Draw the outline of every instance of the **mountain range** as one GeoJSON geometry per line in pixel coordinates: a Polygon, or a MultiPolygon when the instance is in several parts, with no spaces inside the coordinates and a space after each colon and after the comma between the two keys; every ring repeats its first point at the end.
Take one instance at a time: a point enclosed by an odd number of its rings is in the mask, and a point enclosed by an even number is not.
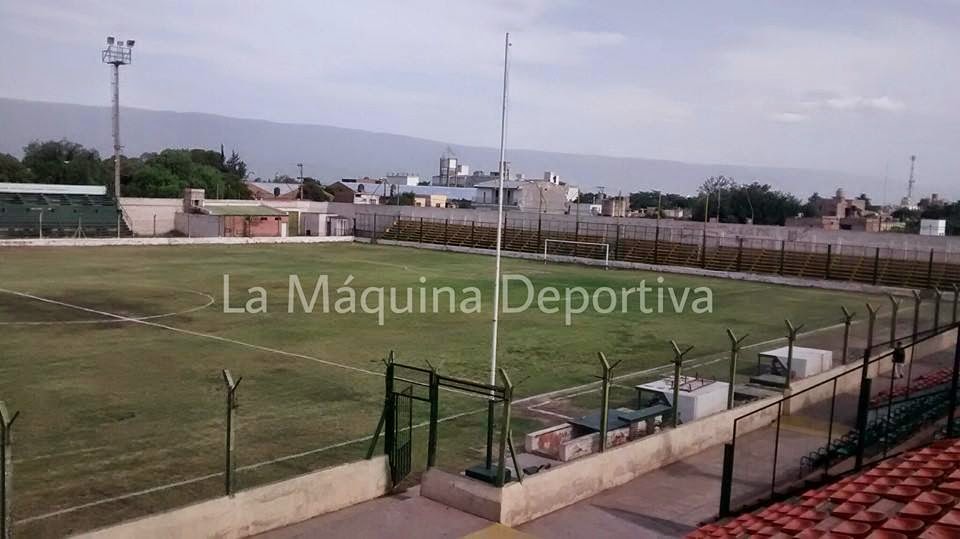
{"type": "MultiPolygon", "coordinates": [[[[297,176],[296,162],[304,164],[304,174],[328,183],[343,177],[379,177],[395,171],[414,172],[426,180],[437,173],[441,156],[449,149],[472,170],[496,170],[499,150],[400,135],[321,125],[282,123],[201,113],[121,108],[121,135],[125,155],[138,155],[167,148],[223,148],[237,151],[248,165],[252,175],[270,179],[277,173],[297,176]]],[[[551,171],[588,192],[604,185],[607,193],[662,189],[667,192],[692,194],[706,177],[723,174],[744,182],[759,180],[804,199],[815,191],[830,195],[840,186],[853,195],[865,190],[877,180],[838,171],[725,164],[705,164],[653,159],[563,153],[507,148],[507,159],[513,172],[523,172],[529,177],[542,177],[543,171],[551,171]]],[[[110,108],[60,103],[40,102],[0,98],[0,151],[21,157],[23,147],[31,141],[65,138],[99,150],[104,157],[112,153],[110,108]]]]}

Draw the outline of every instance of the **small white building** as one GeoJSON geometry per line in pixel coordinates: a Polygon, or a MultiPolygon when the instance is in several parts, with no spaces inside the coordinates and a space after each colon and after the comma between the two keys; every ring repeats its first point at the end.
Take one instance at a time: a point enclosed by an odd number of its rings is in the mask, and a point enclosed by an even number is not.
{"type": "Polygon", "coordinates": [[[940,219],[921,219],[919,235],[928,236],[946,236],[946,220],[940,219]]]}

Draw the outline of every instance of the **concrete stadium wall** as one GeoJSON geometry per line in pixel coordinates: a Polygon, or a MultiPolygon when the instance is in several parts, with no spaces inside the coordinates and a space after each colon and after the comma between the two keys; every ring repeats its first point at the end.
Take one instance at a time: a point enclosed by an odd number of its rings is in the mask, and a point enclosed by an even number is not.
{"type": "Polygon", "coordinates": [[[88,247],[111,246],[165,246],[188,245],[219,245],[262,244],[305,244],[328,243],[347,243],[355,241],[352,236],[301,236],[297,237],[219,237],[197,238],[169,237],[119,238],[53,239],[0,239],[0,248],[5,247],[88,247]]]}
{"type": "Polygon", "coordinates": [[[165,235],[175,231],[175,214],[182,210],[184,202],[180,199],[121,197],[120,202],[127,224],[136,235],[142,236],[165,235]]]}
{"type": "MultiPolygon", "coordinates": [[[[960,237],[937,237],[912,234],[845,231],[831,231],[807,228],[757,225],[710,223],[708,235],[712,238],[738,238],[839,245],[841,253],[844,246],[878,247],[905,252],[934,250],[945,253],[960,253],[960,237]]],[[[302,211],[334,214],[348,218],[378,216],[378,230],[382,230],[399,217],[414,219],[427,218],[463,223],[473,222],[491,224],[497,223],[497,211],[485,209],[464,209],[352,204],[348,203],[275,200],[263,200],[262,204],[279,208],[297,208],[302,211]]],[[[157,215],[159,235],[173,230],[173,215],[182,205],[182,200],[175,199],[121,198],[122,206],[133,222],[129,223],[138,235],[152,235],[153,216],[157,215]]],[[[551,227],[560,226],[572,233],[577,222],[590,224],[653,227],[657,224],[651,219],[619,218],[585,215],[543,214],[542,219],[550,222],[551,227]]],[[[678,238],[681,233],[692,238],[702,231],[703,223],[680,220],[662,219],[659,224],[662,230],[675,230],[678,238]]],[[[509,222],[525,222],[533,227],[541,215],[508,210],[506,216],[509,222]]]]}
{"type": "MultiPolygon", "coordinates": [[[[752,412],[759,412],[738,422],[738,436],[765,427],[777,419],[777,406],[772,406],[780,397],[774,396],[728,410],[612,448],[603,453],[592,454],[525,477],[522,483],[515,481],[500,489],[485,483],[436,469],[429,469],[422,478],[421,494],[440,503],[510,526],[519,525],[634,479],[639,476],[710,448],[731,441],[734,419],[752,412]]],[[[954,346],[958,334],[954,330],[922,343],[917,357],[923,357],[954,346]]],[[[852,368],[852,364],[838,366],[816,376],[792,382],[792,391],[796,393],[815,386],[852,368]]],[[[816,388],[796,397],[789,407],[794,412],[830,397],[832,393],[832,384],[825,384],[827,392],[816,388]]],[[[851,374],[839,379],[837,392],[855,391],[859,384],[859,375],[851,374]]],[[[891,368],[891,361],[881,360],[870,366],[869,373],[874,376],[891,368]]],[[[877,355],[887,352],[879,349],[877,355]]]]}
{"type": "Polygon", "coordinates": [[[289,525],[384,495],[390,490],[389,467],[386,456],[378,456],[368,460],[362,460],[318,471],[288,480],[238,492],[232,497],[222,497],[75,536],[84,539],[173,538],[191,537],[242,538],[289,525]]]}

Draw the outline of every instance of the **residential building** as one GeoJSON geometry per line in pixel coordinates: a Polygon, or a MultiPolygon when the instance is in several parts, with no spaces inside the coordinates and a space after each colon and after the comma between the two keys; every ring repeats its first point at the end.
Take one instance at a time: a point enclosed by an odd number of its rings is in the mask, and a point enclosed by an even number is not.
{"type": "MultiPolygon", "coordinates": [[[[568,203],[568,186],[545,181],[533,181],[507,180],[503,182],[504,196],[504,209],[556,214],[567,213],[568,203]]],[[[477,193],[474,202],[475,206],[479,208],[494,208],[498,207],[499,181],[488,181],[475,185],[477,193]]]]}
{"type": "Polygon", "coordinates": [[[414,200],[414,206],[419,207],[424,207],[443,208],[447,207],[447,196],[440,194],[435,194],[431,195],[415,195],[414,200]]]}
{"type": "Polygon", "coordinates": [[[326,190],[332,194],[334,202],[340,202],[358,204],[379,204],[381,196],[389,196],[389,187],[385,182],[368,178],[360,179],[349,179],[345,178],[327,187],[326,190]]]}
{"type": "Polygon", "coordinates": [[[300,198],[300,183],[267,182],[247,181],[245,183],[249,190],[253,199],[258,200],[295,200],[300,198]]]}
{"type": "Polygon", "coordinates": [[[608,217],[625,217],[629,206],[629,203],[626,197],[620,196],[603,199],[602,206],[601,215],[608,217]]]}

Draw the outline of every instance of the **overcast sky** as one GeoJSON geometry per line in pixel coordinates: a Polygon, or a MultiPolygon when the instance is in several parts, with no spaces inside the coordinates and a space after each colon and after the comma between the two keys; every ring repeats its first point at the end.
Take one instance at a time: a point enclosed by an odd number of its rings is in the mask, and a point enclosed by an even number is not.
{"type": "Polygon", "coordinates": [[[509,147],[694,161],[835,169],[877,177],[876,198],[881,196],[885,170],[889,171],[889,200],[903,195],[911,152],[919,155],[919,190],[959,196],[960,135],[960,0],[861,1],[799,0],[793,2],[556,0],[435,2],[424,0],[278,1],[0,0],[0,96],[95,105],[109,104],[108,67],[100,64],[99,51],[107,34],[135,40],[134,65],[123,69],[122,104],[128,106],[360,128],[477,145],[498,145],[503,32],[512,32],[509,147]]]}

